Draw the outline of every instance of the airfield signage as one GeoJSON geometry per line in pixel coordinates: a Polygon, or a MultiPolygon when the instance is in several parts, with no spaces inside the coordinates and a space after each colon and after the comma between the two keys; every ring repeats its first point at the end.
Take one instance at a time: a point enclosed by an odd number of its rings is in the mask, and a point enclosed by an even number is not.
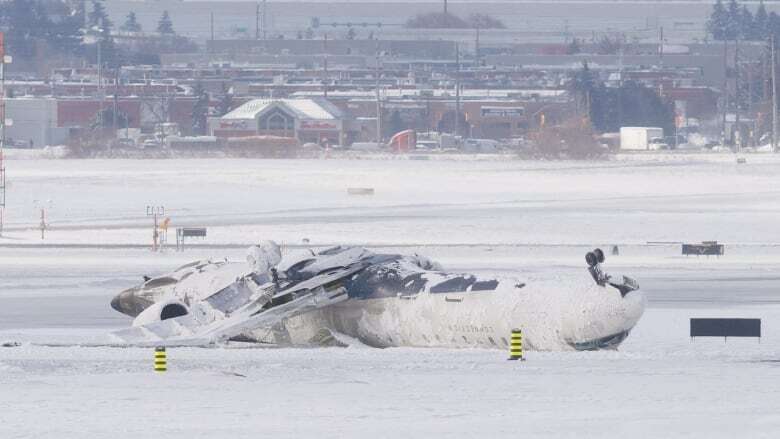
{"type": "Polygon", "coordinates": [[[525,107],[483,107],[479,110],[482,117],[522,117],[525,113],[525,107]]]}

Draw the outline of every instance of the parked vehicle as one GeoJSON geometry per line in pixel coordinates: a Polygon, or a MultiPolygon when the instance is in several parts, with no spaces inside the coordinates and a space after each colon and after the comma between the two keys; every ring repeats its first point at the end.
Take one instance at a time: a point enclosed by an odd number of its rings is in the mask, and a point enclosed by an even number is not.
{"type": "Polygon", "coordinates": [[[643,150],[659,149],[666,144],[663,140],[664,134],[662,128],[654,127],[621,127],[620,132],[620,150],[634,150],[638,151],[643,150]]]}

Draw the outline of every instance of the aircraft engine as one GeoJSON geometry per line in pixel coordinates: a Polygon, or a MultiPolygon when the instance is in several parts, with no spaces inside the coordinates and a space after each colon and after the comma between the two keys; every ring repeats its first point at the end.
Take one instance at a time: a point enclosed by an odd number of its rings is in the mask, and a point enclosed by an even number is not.
{"type": "Polygon", "coordinates": [[[161,301],[150,306],[137,316],[133,322],[133,326],[141,326],[159,321],[182,316],[187,315],[189,311],[188,307],[179,301],[172,298],[171,300],[161,301]]]}

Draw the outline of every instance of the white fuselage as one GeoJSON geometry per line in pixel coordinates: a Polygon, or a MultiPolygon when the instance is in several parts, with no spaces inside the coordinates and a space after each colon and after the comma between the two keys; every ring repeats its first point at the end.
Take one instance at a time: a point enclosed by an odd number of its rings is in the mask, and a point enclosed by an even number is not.
{"type": "Polygon", "coordinates": [[[607,343],[610,337],[623,335],[617,342],[621,341],[634,326],[642,315],[645,304],[644,294],[637,290],[623,297],[615,288],[597,286],[585,272],[579,282],[561,282],[536,283],[517,289],[512,286],[489,291],[450,293],[423,293],[409,297],[403,296],[373,299],[352,299],[329,308],[290,318],[283,324],[291,343],[305,343],[323,326],[356,338],[371,346],[462,347],[506,348],[512,329],[523,329],[525,349],[540,350],[561,350],[612,347],[598,344],[600,339],[607,343]]]}

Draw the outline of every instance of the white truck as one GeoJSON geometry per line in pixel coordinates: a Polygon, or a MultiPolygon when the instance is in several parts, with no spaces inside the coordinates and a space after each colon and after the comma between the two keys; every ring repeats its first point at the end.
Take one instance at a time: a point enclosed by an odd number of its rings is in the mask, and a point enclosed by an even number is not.
{"type": "Polygon", "coordinates": [[[641,150],[650,150],[665,149],[664,136],[663,129],[658,127],[621,127],[620,132],[620,149],[636,151],[641,150]]]}

